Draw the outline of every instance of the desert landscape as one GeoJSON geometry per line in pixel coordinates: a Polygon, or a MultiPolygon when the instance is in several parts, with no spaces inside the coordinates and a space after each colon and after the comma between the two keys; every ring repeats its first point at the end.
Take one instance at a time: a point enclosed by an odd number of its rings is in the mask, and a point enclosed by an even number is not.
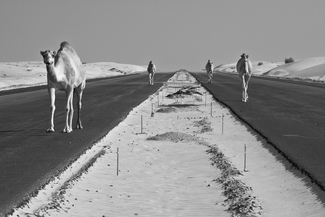
{"type": "MultiPolygon", "coordinates": [[[[325,78],[325,57],[313,57],[300,60],[287,64],[283,62],[252,61],[253,65],[253,75],[258,76],[267,76],[281,78],[317,81],[320,82],[324,82],[325,78]]],[[[46,69],[42,61],[27,61],[25,62],[0,62],[0,90],[5,90],[9,89],[26,87],[46,84],[46,69]]],[[[139,66],[135,65],[110,62],[98,62],[96,63],[85,63],[84,66],[87,71],[87,79],[99,78],[124,75],[142,72],[145,72],[147,66],[139,66]]],[[[232,73],[236,73],[235,67],[236,63],[235,61],[234,63],[222,64],[214,68],[214,72],[232,73]]]]}
{"type": "MultiPolygon", "coordinates": [[[[108,133],[104,138],[73,163],[68,169],[42,189],[25,205],[16,209],[12,216],[216,216],[235,216],[244,214],[250,216],[325,216],[324,204],[319,198],[325,195],[299,172],[291,168],[267,143],[249,128],[238,121],[229,110],[221,105],[185,71],[179,71],[153,95],[129,113],[125,120],[108,133]]],[[[319,71],[309,76],[305,73],[321,68],[324,63],[320,58],[312,58],[289,64],[264,62],[259,68],[254,62],[254,73],[258,76],[282,76],[295,78],[298,73],[303,78],[322,81],[324,72],[319,71]]],[[[20,73],[27,77],[26,73],[36,73],[30,79],[28,85],[44,84],[46,80],[45,67],[23,63],[1,63],[0,75],[6,74],[2,89],[22,87],[27,80],[15,77],[20,73]]],[[[88,78],[111,76],[145,71],[145,67],[106,63],[86,64],[88,78]]],[[[225,64],[214,68],[218,72],[232,73],[233,64],[225,64]]]]}
{"type": "MultiPolygon", "coordinates": [[[[325,57],[310,57],[312,58],[307,58],[284,64],[284,62],[277,62],[257,61],[253,61],[253,75],[258,76],[266,76],[287,79],[297,79],[299,80],[324,82],[325,78],[325,57]]],[[[215,67],[215,71],[218,71],[228,73],[235,73],[236,69],[235,70],[236,62],[233,63],[225,64],[218,65],[220,66],[215,67]]]]}
{"type": "MultiPolygon", "coordinates": [[[[43,85],[47,85],[47,74],[45,64],[41,61],[30,61],[26,62],[0,62],[0,90],[4,90],[34,86],[43,85]]],[[[146,66],[141,66],[126,64],[122,64],[111,62],[99,62],[97,63],[84,63],[84,66],[87,72],[87,79],[90,79],[107,77],[124,75],[142,72],[146,71],[146,66]]]]}

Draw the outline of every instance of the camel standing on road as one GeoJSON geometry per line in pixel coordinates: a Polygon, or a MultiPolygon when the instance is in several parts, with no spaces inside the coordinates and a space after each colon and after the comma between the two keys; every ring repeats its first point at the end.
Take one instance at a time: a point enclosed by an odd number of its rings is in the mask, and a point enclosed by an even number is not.
{"type": "Polygon", "coordinates": [[[208,77],[208,83],[212,83],[213,72],[214,66],[213,67],[213,62],[209,62],[211,61],[209,59],[205,67],[208,77]]]}
{"type": "Polygon", "coordinates": [[[72,132],[73,106],[73,94],[75,89],[77,94],[78,100],[78,116],[76,129],[82,129],[83,127],[81,121],[81,103],[83,91],[85,87],[86,83],[86,72],[82,65],[81,61],[74,49],[66,42],[61,42],[58,52],[48,50],[39,52],[43,56],[43,60],[46,65],[47,72],[48,90],[50,97],[51,106],[50,104],[51,112],[50,127],[46,132],[54,132],[54,123],[55,101],[55,89],[65,91],[66,95],[66,122],[64,127],[63,132],[68,133],[72,132]]]}
{"type": "Polygon", "coordinates": [[[156,67],[154,63],[151,61],[150,61],[148,65],[147,72],[148,70],[149,80],[149,84],[152,85],[153,85],[154,75],[156,71],[156,67]]]}
{"type": "Polygon", "coordinates": [[[237,63],[236,68],[240,78],[242,85],[242,102],[247,102],[248,100],[248,94],[247,92],[248,88],[248,84],[251,76],[252,70],[252,66],[251,62],[248,58],[249,56],[244,53],[243,53],[237,63]]]}

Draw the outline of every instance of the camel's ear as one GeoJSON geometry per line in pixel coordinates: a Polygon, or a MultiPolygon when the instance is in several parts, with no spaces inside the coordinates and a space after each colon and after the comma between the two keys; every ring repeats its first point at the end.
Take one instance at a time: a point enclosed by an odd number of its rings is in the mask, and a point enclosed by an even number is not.
{"type": "Polygon", "coordinates": [[[45,51],[40,51],[40,53],[43,57],[44,52],[45,51]]]}
{"type": "Polygon", "coordinates": [[[56,51],[53,51],[53,52],[54,57],[57,53],[56,51]]]}

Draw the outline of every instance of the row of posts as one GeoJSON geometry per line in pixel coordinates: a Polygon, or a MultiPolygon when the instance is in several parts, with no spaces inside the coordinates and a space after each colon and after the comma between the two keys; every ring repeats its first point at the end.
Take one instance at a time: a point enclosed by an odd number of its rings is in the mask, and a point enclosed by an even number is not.
{"type": "MultiPolygon", "coordinates": [[[[247,167],[247,148],[245,143],[244,148],[244,172],[248,172],[247,167]]],[[[117,153],[116,151],[117,157],[117,177],[119,174],[119,160],[120,162],[119,155],[119,148],[117,148],[117,153]]],[[[221,117],[221,133],[224,134],[224,114],[222,114],[221,117]]],[[[144,134],[143,127],[143,117],[141,114],[140,125],[141,131],[140,129],[140,134],[144,134]]],[[[154,117],[154,105],[152,102],[151,107],[151,117],[154,117]]],[[[213,104],[211,101],[210,108],[210,114],[212,118],[213,114],[213,104]]],[[[158,106],[160,106],[159,101],[160,95],[158,91],[158,106]]],[[[205,94],[205,106],[207,106],[206,99],[206,91],[205,94]]],[[[177,118],[178,120],[178,115],[177,118]]]]}

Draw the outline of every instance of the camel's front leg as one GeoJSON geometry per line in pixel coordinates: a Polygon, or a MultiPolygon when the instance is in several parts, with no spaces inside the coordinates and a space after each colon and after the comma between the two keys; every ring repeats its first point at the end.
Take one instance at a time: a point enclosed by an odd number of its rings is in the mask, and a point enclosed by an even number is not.
{"type": "Polygon", "coordinates": [[[83,91],[82,89],[78,89],[77,87],[78,106],[77,104],[78,108],[78,116],[76,128],[79,129],[83,129],[82,123],[81,120],[81,115],[82,99],[83,91]]]}
{"type": "Polygon", "coordinates": [[[247,87],[246,85],[244,88],[244,102],[247,102],[248,100],[247,87]]]}
{"type": "Polygon", "coordinates": [[[151,78],[151,85],[153,85],[154,81],[154,77],[155,73],[152,73],[151,78]]]}
{"type": "Polygon", "coordinates": [[[67,97],[66,106],[66,121],[65,128],[63,130],[64,133],[68,133],[72,132],[72,127],[73,109],[73,88],[69,88],[66,93],[66,99],[67,97]]]}
{"type": "Polygon", "coordinates": [[[54,121],[55,105],[55,89],[53,88],[48,88],[48,90],[50,98],[50,105],[51,115],[50,122],[50,126],[47,130],[47,132],[55,132],[54,127],[54,121]]]}
{"type": "Polygon", "coordinates": [[[148,74],[149,78],[149,84],[152,85],[152,74],[150,73],[148,74]]]}

